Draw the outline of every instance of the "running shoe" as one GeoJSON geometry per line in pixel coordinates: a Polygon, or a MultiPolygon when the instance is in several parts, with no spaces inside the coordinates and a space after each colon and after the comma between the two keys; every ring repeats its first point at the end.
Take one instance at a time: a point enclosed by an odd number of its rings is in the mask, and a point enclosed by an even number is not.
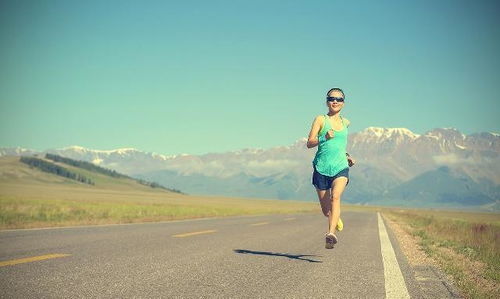
{"type": "Polygon", "coordinates": [[[328,249],[332,249],[334,246],[338,241],[337,237],[332,233],[327,233],[325,237],[325,248],[328,249]]]}
{"type": "Polygon", "coordinates": [[[343,223],[340,217],[339,219],[336,227],[337,231],[342,231],[343,229],[343,223]]]}

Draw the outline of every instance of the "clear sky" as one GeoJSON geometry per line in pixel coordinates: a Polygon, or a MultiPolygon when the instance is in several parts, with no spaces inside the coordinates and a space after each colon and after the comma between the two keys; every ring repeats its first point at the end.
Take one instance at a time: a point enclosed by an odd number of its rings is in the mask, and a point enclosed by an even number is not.
{"type": "Polygon", "coordinates": [[[97,149],[110,149],[128,147],[165,154],[220,152],[245,148],[265,148],[289,144],[307,135],[315,115],[326,113],[325,92],[334,86],[343,88],[346,94],[344,115],[352,121],[351,133],[370,126],[404,127],[420,134],[437,127],[454,127],[467,134],[484,131],[499,132],[500,42],[500,4],[496,1],[425,0],[419,1],[234,1],[54,1],[36,0],[30,1],[0,0],[0,147],[18,146],[40,150],[76,145],[97,149]]]}

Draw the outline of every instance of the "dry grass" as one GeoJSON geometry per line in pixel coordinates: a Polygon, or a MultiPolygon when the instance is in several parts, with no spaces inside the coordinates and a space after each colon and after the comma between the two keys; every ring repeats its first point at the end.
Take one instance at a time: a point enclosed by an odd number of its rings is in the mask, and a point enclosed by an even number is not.
{"type": "Polygon", "coordinates": [[[451,275],[464,296],[468,298],[500,298],[500,214],[456,212],[448,211],[412,210],[388,209],[383,209],[384,215],[398,224],[417,241],[420,248],[439,265],[447,274],[451,275]]]}
{"type": "Polygon", "coordinates": [[[230,198],[191,196],[154,190],[148,191],[127,191],[106,189],[76,188],[69,186],[62,186],[22,185],[0,183],[0,229],[74,225],[158,221],[192,218],[255,214],[284,213],[319,212],[317,203],[297,202],[286,202],[274,200],[257,200],[230,198]]]}
{"type": "Polygon", "coordinates": [[[129,179],[118,179],[76,168],[64,166],[89,177],[96,182],[95,186],[84,184],[51,174],[45,173],[19,162],[19,157],[0,157],[0,229],[77,225],[161,221],[179,219],[237,215],[318,212],[318,203],[271,200],[258,200],[201,196],[190,196],[147,187],[129,179]]]}
{"type": "Polygon", "coordinates": [[[75,168],[66,167],[91,178],[96,182],[95,186],[84,184],[33,169],[20,162],[18,157],[0,157],[0,229],[95,224],[122,223],[171,220],[178,219],[238,215],[280,213],[318,212],[318,204],[314,203],[271,200],[257,200],[200,196],[190,196],[147,187],[129,179],[117,179],[75,168]]]}

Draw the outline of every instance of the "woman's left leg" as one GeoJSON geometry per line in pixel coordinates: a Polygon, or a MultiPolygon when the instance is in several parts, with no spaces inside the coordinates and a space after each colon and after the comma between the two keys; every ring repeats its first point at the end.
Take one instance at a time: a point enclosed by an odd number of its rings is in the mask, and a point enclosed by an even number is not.
{"type": "Polygon", "coordinates": [[[348,182],[348,178],[342,176],[337,178],[332,182],[331,201],[331,205],[332,209],[328,216],[329,216],[329,233],[335,234],[335,229],[339,220],[340,214],[340,200],[343,192],[348,182]]]}
{"type": "Polygon", "coordinates": [[[321,208],[324,215],[324,216],[328,217],[328,216],[331,211],[331,193],[330,189],[326,190],[324,190],[316,189],[321,208]]]}

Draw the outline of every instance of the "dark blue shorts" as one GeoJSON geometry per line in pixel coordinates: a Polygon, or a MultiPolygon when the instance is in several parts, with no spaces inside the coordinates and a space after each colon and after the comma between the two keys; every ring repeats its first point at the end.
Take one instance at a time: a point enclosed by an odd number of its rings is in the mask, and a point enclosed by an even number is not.
{"type": "Polygon", "coordinates": [[[323,175],[316,171],[315,166],[312,179],[312,183],[317,189],[322,190],[327,190],[331,188],[332,188],[332,183],[336,178],[341,177],[345,177],[348,179],[347,184],[349,183],[349,168],[346,168],[340,171],[339,173],[332,177],[323,175]]]}

